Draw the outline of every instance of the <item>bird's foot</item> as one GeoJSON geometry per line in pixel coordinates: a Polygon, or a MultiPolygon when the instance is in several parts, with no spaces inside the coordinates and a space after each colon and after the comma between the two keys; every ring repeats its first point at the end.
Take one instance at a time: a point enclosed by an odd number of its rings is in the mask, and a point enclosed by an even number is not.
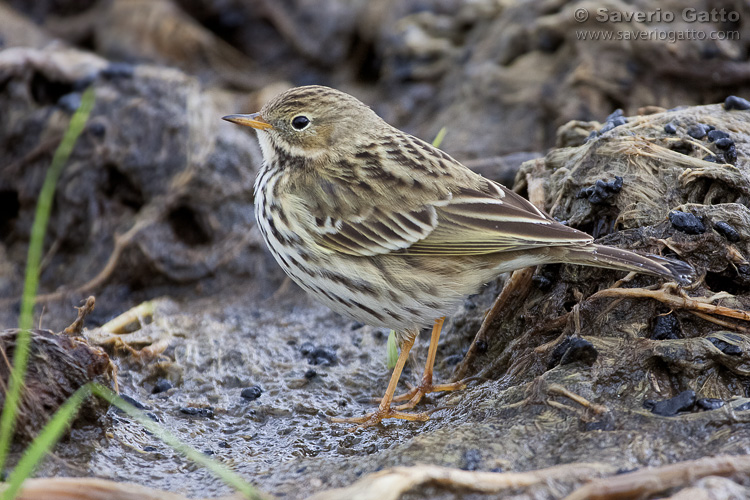
{"type": "Polygon", "coordinates": [[[418,386],[411,388],[408,392],[398,395],[393,398],[393,402],[404,401],[408,402],[393,408],[396,410],[405,410],[410,409],[417,405],[426,394],[434,392],[440,392],[460,390],[466,387],[468,380],[462,380],[457,382],[440,384],[433,385],[431,378],[423,378],[421,382],[418,386]]]}
{"type": "Polygon", "coordinates": [[[392,407],[388,406],[367,414],[361,417],[353,417],[349,418],[333,417],[330,420],[335,423],[353,423],[358,425],[348,430],[352,432],[377,425],[384,419],[393,418],[402,419],[412,421],[425,421],[429,419],[428,413],[413,413],[400,411],[392,407]]]}

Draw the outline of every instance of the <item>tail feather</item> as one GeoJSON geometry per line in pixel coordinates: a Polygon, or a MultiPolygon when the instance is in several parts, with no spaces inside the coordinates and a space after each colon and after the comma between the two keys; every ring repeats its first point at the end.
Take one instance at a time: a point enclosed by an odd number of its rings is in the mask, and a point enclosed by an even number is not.
{"type": "Polygon", "coordinates": [[[688,263],[656,255],[645,255],[614,247],[592,244],[579,247],[564,247],[566,251],[564,262],[610,269],[629,271],[671,278],[683,285],[691,284],[695,279],[695,270],[688,263]]]}

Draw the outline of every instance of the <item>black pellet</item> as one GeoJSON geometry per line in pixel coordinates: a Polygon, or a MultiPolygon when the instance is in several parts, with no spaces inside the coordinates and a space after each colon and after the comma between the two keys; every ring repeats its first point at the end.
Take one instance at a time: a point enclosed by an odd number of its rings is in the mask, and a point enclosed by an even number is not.
{"type": "Polygon", "coordinates": [[[687,390],[670,399],[660,401],[646,400],[644,403],[644,407],[652,412],[652,413],[663,416],[673,416],[681,412],[690,410],[696,402],[696,393],[692,390],[687,390]]]}
{"type": "Polygon", "coordinates": [[[547,369],[551,369],[558,365],[564,365],[579,361],[583,362],[586,365],[592,365],[596,360],[598,356],[597,350],[590,342],[578,337],[568,337],[555,347],[549,358],[547,369]]]}
{"type": "Polygon", "coordinates": [[[741,237],[739,232],[732,226],[726,222],[722,221],[718,221],[720,222],[715,222],[713,226],[716,231],[723,236],[730,242],[735,243],[740,241],[741,237]]]}
{"type": "Polygon", "coordinates": [[[725,110],[729,111],[733,109],[742,110],[746,110],[750,109],[750,102],[746,99],[740,97],[734,96],[730,96],[725,99],[724,104],[725,110]]]}
{"type": "Polygon", "coordinates": [[[734,146],[734,142],[731,138],[725,137],[724,138],[720,138],[715,141],[715,144],[718,149],[722,150],[726,150],[733,146],[734,146]]]}
{"type": "Polygon", "coordinates": [[[669,220],[675,229],[690,234],[695,235],[704,233],[706,230],[705,226],[699,218],[692,214],[676,210],[669,213],[669,220]]]}
{"type": "Polygon", "coordinates": [[[595,185],[584,188],[581,189],[577,195],[578,198],[587,198],[590,203],[599,205],[604,204],[618,193],[620,192],[623,186],[623,177],[615,176],[614,180],[607,182],[601,179],[596,181],[595,185]]]}
{"type": "Polygon", "coordinates": [[[696,406],[701,409],[709,411],[717,409],[723,407],[725,403],[723,400],[714,398],[701,398],[696,400],[696,406]]]}
{"type": "Polygon", "coordinates": [[[652,325],[650,338],[653,340],[664,340],[681,338],[681,327],[675,315],[671,313],[669,314],[659,315],[654,318],[652,325]]]}
{"type": "Polygon", "coordinates": [[[688,135],[696,139],[700,139],[706,136],[708,132],[708,127],[703,124],[696,124],[689,127],[687,131],[688,135]]]}
{"type": "Polygon", "coordinates": [[[719,130],[713,130],[707,133],[707,139],[711,142],[724,138],[730,138],[730,135],[726,132],[719,130]]]}
{"type": "Polygon", "coordinates": [[[250,401],[257,399],[261,396],[263,391],[261,387],[257,385],[253,385],[242,390],[240,395],[241,397],[250,401]]]}

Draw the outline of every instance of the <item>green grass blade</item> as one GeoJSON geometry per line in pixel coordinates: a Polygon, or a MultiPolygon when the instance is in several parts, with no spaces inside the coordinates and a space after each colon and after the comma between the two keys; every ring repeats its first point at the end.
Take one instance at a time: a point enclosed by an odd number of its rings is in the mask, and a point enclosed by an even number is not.
{"type": "Polygon", "coordinates": [[[107,387],[96,384],[91,389],[92,393],[106,400],[111,404],[115,405],[157,437],[176,451],[184,455],[189,459],[211,471],[227,484],[243,494],[248,498],[255,500],[259,500],[263,498],[252,485],[247,482],[239,475],[217,461],[211,459],[202,453],[183,443],[174,435],[150,419],[134,406],[128,403],[107,387]]]}
{"type": "Polygon", "coordinates": [[[29,329],[33,326],[33,309],[39,281],[40,267],[43,249],[43,242],[52,205],[57,182],[78,138],[84,127],[94,103],[94,88],[89,88],[83,94],[80,107],[74,114],[61,143],[55,153],[50,167],[47,173],[38,199],[35,217],[32,227],[19,322],[20,330],[17,335],[13,359],[13,369],[10,376],[2,414],[0,418],[0,471],[4,468],[13,435],[16,415],[27,364],[30,339],[29,329]]]}
{"type": "Polygon", "coordinates": [[[435,138],[432,142],[432,146],[439,148],[443,141],[446,135],[447,131],[446,127],[442,127],[438,132],[435,138]]]}
{"type": "Polygon", "coordinates": [[[2,500],[11,500],[16,497],[25,479],[31,476],[36,466],[55,445],[75,418],[80,406],[91,393],[91,383],[81,387],[69,398],[65,401],[31,444],[26,449],[22,457],[8,478],[7,487],[2,493],[2,500]]]}
{"type": "Polygon", "coordinates": [[[395,368],[399,354],[396,338],[395,331],[391,330],[388,338],[387,345],[387,366],[390,371],[395,368]]]}
{"type": "Polygon", "coordinates": [[[55,445],[72,422],[84,400],[92,394],[105,400],[120,409],[168,445],[194,462],[210,470],[227,484],[253,500],[259,500],[263,498],[255,489],[240,476],[223,465],[185,444],[169,432],[147,417],[139,410],[121,398],[108,388],[96,383],[88,383],[77,390],[58,410],[27,449],[9,477],[7,489],[3,491],[0,500],[12,500],[17,494],[26,478],[31,476],[36,466],[55,445]]]}

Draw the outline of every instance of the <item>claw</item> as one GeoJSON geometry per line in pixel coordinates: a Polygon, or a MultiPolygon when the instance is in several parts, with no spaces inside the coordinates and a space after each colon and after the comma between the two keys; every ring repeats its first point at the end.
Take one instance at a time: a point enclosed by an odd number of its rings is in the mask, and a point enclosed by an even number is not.
{"type": "Polygon", "coordinates": [[[377,411],[369,413],[361,417],[343,418],[337,417],[333,417],[329,420],[334,423],[350,423],[360,424],[347,430],[350,432],[354,432],[358,430],[371,427],[379,424],[384,419],[391,418],[402,419],[412,421],[427,421],[430,416],[426,413],[412,413],[399,411],[394,408],[390,407],[386,409],[378,409],[377,411]]]}
{"type": "Polygon", "coordinates": [[[427,381],[423,379],[422,383],[418,386],[413,388],[409,391],[400,395],[394,397],[392,401],[408,401],[393,408],[397,410],[403,410],[410,409],[417,405],[426,394],[436,392],[454,391],[464,389],[467,385],[465,380],[449,383],[433,385],[431,380],[427,381]]]}

